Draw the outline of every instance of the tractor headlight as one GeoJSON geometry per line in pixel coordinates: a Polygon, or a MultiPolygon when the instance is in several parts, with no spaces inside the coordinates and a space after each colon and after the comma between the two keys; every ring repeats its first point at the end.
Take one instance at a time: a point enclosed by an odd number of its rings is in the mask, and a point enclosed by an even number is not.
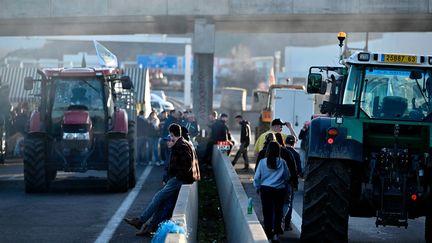
{"type": "Polygon", "coordinates": [[[66,140],[90,140],[90,137],[89,132],[83,133],[65,133],[67,132],[63,133],[63,139],[66,140]]]}

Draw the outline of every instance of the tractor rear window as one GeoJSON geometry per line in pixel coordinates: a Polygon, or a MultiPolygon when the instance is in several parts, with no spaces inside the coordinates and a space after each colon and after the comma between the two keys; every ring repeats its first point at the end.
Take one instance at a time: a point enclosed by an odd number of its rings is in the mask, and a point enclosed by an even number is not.
{"type": "Polygon", "coordinates": [[[424,119],[431,111],[432,80],[430,78],[430,70],[427,71],[413,68],[397,67],[372,66],[365,68],[360,107],[370,118],[398,120],[413,120],[420,121],[424,119]]]}

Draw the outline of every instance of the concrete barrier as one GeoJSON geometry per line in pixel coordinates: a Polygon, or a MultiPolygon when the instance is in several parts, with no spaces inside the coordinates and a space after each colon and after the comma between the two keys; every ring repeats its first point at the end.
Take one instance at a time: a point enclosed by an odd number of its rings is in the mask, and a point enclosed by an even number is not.
{"type": "Polygon", "coordinates": [[[165,241],[167,243],[173,243],[175,242],[180,243],[184,242],[195,243],[197,238],[198,208],[198,186],[197,182],[192,183],[194,184],[183,185],[180,190],[175,207],[173,213],[172,220],[180,223],[185,226],[186,236],[177,234],[168,234],[168,235],[165,241]]]}
{"type": "Polygon", "coordinates": [[[216,181],[219,196],[222,208],[227,237],[227,241],[235,243],[244,242],[269,242],[262,227],[254,211],[250,214],[247,214],[248,198],[246,193],[228,157],[215,148],[214,146],[213,151],[212,163],[216,181]]]}

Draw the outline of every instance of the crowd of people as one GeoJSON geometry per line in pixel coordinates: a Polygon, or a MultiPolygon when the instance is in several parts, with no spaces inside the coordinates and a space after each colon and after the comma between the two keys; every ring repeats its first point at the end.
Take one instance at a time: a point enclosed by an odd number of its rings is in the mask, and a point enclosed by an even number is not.
{"type": "MultiPolygon", "coordinates": [[[[232,148],[236,142],[233,138],[227,123],[229,118],[227,114],[223,113],[219,115],[215,110],[210,114],[205,134],[200,129],[193,113],[189,111],[183,112],[172,110],[158,115],[153,111],[146,119],[141,111],[137,122],[139,162],[157,166],[164,165],[166,170],[163,180],[164,186],[153,198],[151,202],[139,217],[125,218],[125,222],[137,228],[137,235],[145,235],[155,231],[158,224],[164,220],[169,219],[173,211],[178,193],[182,184],[191,183],[200,179],[200,168],[210,165],[214,146],[222,144],[229,147],[226,151],[229,157],[232,148]],[[207,137],[207,142],[199,161],[196,149],[197,144],[193,142],[198,135],[207,137]]],[[[298,179],[303,176],[301,156],[294,147],[298,139],[292,125],[279,119],[274,119],[269,130],[256,138],[254,149],[256,158],[253,184],[261,199],[264,222],[264,230],[269,240],[277,243],[282,232],[292,230],[291,219],[294,195],[298,188],[298,179]],[[281,129],[286,126],[291,134],[284,134],[281,129]]],[[[237,151],[231,162],[234,167],[242,157],[244,164],[243,170],[250,172],[250,162],[248,156],[248,148],[251,143],[251,130],[250,123],[238,114],[235,119],[240,129],[240,139],[237,151]]],[[[308,124],[305,124],[300,135],[304,139],[308,124]]]]}
{"type": "Polygon", "coordinates": [[[24,102],[25,103],[20,103],[16,106],[11,108],[9,114],[5,118],[6,140],[9,147],[13,156],[21,156],[22,149],[22,142],[25,136],[28,131],[28,123],[30,115],[29,104],[24,102]]]}
{"type": "Polygon", "coordinates": [[[294,194],[298,189],[298,179],[302,174],[302,165],[299,153],[293,148],[297,140],[297,136],[292,126],[289,122],[283,122],[279,119],[274,119],[271,123],[270,130],[260,135],[256,140],[255,146],[256,160],[254,180],[254,186],[261,199],[264,222],[264,230],[268,238],[273,242],[279,242],[279,237],[283,232],[292,230],[291,220],[293,205],[294,194]],[[289,135],[282,133],[283,126],[286,126],[290,132],[289,135]]]}
{"type": "Polygon", "coordinates": [[[200,129],[194,114],[190,111],[183,112],[176,110],[169,111],[162,111],[159,115],[155,111],[151,111],[148,117],[144,117],[144,112],[140,110],[137,120],[137,145],[138,149],[137,160],[138,164],[146,164],[160,166],[165,165],[168,161],[169,151],[168,144],[169,126],[175,123],[187,129],[191,141],[193,142],[195,138],[198,134],[200,129]]]}

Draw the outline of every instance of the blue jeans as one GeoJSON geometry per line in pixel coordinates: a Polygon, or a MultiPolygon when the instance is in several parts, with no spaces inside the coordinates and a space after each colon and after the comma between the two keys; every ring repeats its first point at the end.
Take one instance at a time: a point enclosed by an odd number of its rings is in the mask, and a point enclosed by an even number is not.
{"type": "Polygon", "coordinates": [[[166,201],[165,205],[161,205],[150,221],[149,225],[153,227],[157,227],[158,225],[164,221],[168,220],[172,217],[173,211],[175,207],[178,196],[179,191],[177,191],[174,195],[170,196],[166,201]]]}
{"type": "Polygon", "coordinates": [[[156,213],[160,210],[164,210],[163,209],[167,201],[172,196],[176,194],[178,195],[180,189],[183,183],[182,181],[178,180],[174,177],[169,179],[167,183],[161,190],[157,192],[150,203],[144,211],[140,217],[141,222],[146,222],[156,213]]]}
{"type": "Polygon", "coordinates": [[[149,137],[148,142],[148,161],[152,161],[153,156],[154,154],[154,161],[157,162],[159,161],[158,149],[159,143],[159,137],[149,137]]]}

